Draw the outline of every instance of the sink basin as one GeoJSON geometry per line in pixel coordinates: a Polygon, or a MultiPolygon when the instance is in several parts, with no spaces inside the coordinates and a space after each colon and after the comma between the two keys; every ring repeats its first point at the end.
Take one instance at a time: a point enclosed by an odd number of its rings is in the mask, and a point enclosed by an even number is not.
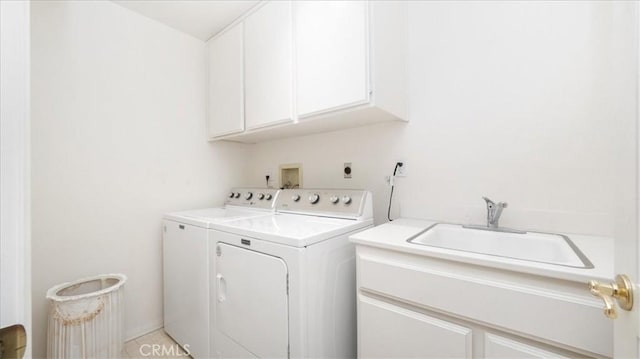
{"type": "Polygon", "coordinates": [[[593,268],[593,264],[588,259],[570,239],[565,235],[535,232],[505,232],[486,229],[479,229],[464,227],[460,225],[438,223],[428,228],[419,235],[408,240],[410,243],[454,250],[488,255],[542,263],[581,268],[593,268]]]}

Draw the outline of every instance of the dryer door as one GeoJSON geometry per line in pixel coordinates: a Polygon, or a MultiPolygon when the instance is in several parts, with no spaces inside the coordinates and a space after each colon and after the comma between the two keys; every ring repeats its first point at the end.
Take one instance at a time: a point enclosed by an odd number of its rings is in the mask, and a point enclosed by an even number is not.
{"type": "MultiPolygon", "coordinates": [[[[286,358],[288,354],[288,311],[287,268],[285,263],[281,258],[218,242],[216,267],[217,303],[216,309],[218,330],[257,357],[286,358]]],[[[226,348],[220,348],[223,356],[226,348]]]]}

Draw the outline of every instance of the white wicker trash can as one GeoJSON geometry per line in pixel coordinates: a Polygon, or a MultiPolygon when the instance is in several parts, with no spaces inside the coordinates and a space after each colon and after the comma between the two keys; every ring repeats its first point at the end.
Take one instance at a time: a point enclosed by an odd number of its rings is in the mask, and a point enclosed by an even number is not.
{"type": "Polygon", "coordinates": [[[125,275],[119,274],[108,274],[83,279],[55,286],[47,291],[47,297],[50,302],[49,314],[47,354],[47,358],[122,358],[124,343],[124,315],[123,286],[127,279],[125,275]]]}

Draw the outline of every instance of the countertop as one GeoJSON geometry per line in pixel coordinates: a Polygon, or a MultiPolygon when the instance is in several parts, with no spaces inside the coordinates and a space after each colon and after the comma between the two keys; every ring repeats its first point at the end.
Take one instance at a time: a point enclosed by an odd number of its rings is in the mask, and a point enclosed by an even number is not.
{"type": "Polygon", "coordinates": [[[578,282],[587,282],[593,279],[601,281],[611,281],[614,277],[614,242],[612,238],[562,233],[568,236],[593,264],[594,268],[590,269],[569,267],[487,255],[409,243],[407,240],[437,222],[429,220],[401,218],[358,233],[351,236],[350,240],[356,244],[388,249],[401,252],[467,263],[554,278],[578,282]]]}

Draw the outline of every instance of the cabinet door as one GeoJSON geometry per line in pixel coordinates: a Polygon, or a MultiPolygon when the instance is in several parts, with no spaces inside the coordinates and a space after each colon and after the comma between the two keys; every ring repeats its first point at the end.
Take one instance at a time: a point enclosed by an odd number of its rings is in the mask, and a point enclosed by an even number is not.
{"type": "Polygon", "coordinates": [[[367,2],[363,1],[300,1],[294,3],[295,40],[297,76],[296,85],[297,116],[302,117],[325,111],[368,102],[369,94],[367,2]]]}
{"type": "Polygon", "coordinates": [[[472,330],[468,328],[423,314],[402,308],[360,295],[358,305],[358,358],[471,358],[472,352],[472,330]]]}
{"type": "Polygon", "coordinates": [[[287,1],[274,1],[268,3],[247,18],[244,23],[245,75],[245,105],[246,125],[247,129],[253,129],[292,120],[292,38],[291,3],[287,1]]]}
{"type": "Polygon", "coordinates": [[[208,131],[210,138],[244,131],[243,61],[243,24],[241,23],[209,41],[208,46],[208,54],[209,74],[208,79],[209,101],[208,131]]]}
{"type": "MultiPolygon", "coordinates": [[[[484,346],[485,352],[485,358],[491,359],[504,358],[506,359],[511,358],[536,358],[543,359],[541,358],[567,359],[571,356],[565,356],[542,349],[530,344],[527,344],[490,333],[486,333],[484,346]]],[[[582,355],[577,354],[570,357],[585,357],[582,355]]]]}

